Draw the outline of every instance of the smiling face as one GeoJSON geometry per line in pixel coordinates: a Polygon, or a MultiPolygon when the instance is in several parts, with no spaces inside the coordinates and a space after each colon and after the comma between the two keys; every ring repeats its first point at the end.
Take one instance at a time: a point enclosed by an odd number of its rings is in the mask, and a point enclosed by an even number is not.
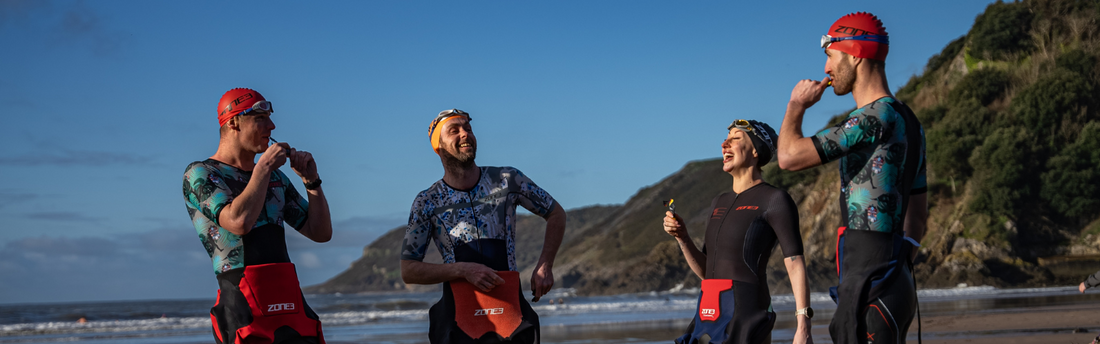
{"type": "Polygon", "coordinates": [[[825,52],[828,57],[825,68],[825,73],[829,75],[832,80],[832,87],[836,95],[845,95],[852,92],[856,79],[856,71],[852,62],[852,58],[850,55],[834,49],[825,49],[825,52]]]}
{"type": "Polygon", "coordinates": [[[237,144],[243,149],[250,152],[258,154],[263,153],[268,147],[270,137],[272,132],[276,127],[270,117],[272,113],[257,111],[252,111],[247,114],[234,117],[227,125],[231,127],[236,126],[236,136],[237,144]]]}
{"type": "Polygon", "coordinates": [[[731,130],[722,144],[723,170],[728,173],[736,169],[749,168],[755,168],[757,161],[757,154],[748,133],[740,129],[735,128],[731,130]]]}
{"type": "Polygon", "coordinates": [[[463,164],[472,164],[476,157],[477,143],[468,118],[457,116],[446,121],[440,133],[440,154],[445,160],[452,159],[456,162],[463,164]]]}

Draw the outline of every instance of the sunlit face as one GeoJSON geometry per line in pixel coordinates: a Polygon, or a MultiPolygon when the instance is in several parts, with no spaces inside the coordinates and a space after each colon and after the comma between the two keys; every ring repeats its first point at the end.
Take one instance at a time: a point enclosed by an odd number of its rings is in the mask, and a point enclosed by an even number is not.
{"type": "Polygon", "coordinates": [[[825,49],[825,52],[828,57],[825,68],[825,73],[829,75],[832,80],[832,87],[836,95],[845,95],[849,93],[853,90],[856,77],[855,69],[852,64],[851,59],[849,55],[839,51],[831,49],[825,49]]]}
{"type": "Polygon", "coordinates": [[[440,154],[447,154],[462,163],[468,163],[473,161],[476,157],[477,143],[469,121],[466,117],[457,116],[446,121],[440,133],[440,154]]]}
{"type": "Polygon", "coordinates": [[[726,139],[722,144],[722,155],[723,171],[728,173],[739,168],[748,168],[755,167],[757,162],[756,153],[752,141],[746,132],[740,129],[735,128],[729,131],[726,139]]]}
{"type": "Polygon", "coordinates": [[[238,115],[231,120],[236,121],[238,129],[237,137],[238,143],[241,147],[251,152],[259,154],[264,152],[268,147],[270,137],[272,132],[276,127],[270,117],[271,113],[267,112],[253,111],[245,115],[238,115]]]}

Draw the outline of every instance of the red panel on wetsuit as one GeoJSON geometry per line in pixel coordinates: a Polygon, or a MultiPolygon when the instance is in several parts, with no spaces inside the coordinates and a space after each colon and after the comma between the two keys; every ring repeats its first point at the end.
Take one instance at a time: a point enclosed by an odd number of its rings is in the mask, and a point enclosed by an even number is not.
{"type": "Polygon", "coordinates": [[[476,339],[489,332],[494,332],[505,338],[509,338],[522,322],[522,316],[519,305],[520,284],[519,279],[519,273],[514,271],[497,271],[498,275],[505,280],[504,284],[495,287],[487,293],[482,291],[465,280],[457,280],[449,283],[453,294],[455,307],[455,320],[460,329],[470,337],[476,339]]]}
{"type": "Polygon", "coordinates": [[[840,240],[843,234],[847,227],[839,227],[837,232],[836,249],[835,254],[836,260],[835,258],[836,269],[839,277],[841,272],[840,267],[841,267],[840,254],[840,240]]]}
{"type": "Polygon", "coordinates": [[[732,280],[728,279],[707,279],[702,281],[702,291],[701,300],[699,304],[699,316],[700,320],[709,321],[715,321],[720,317],[721,311],[721,307],[720,296],[721,292],[728,290],[732,288],[732,280]]]}
{"type": "Polygon", "coordinates": [[[274,339],[274,331],[281,326],[289,326],[305,337],[316,337],[324,344],[319,321],[310,319],[302,309],[305,307],[293,263],[273,263],[266,264],[246,266],[239,287],[249,304],[253,318],[250,324],[237,330],[237,344],[248,340],[261,339],[269,341],[274,339]]]}
{"type": "MultiPolygon", "coordinates": [[[[217,338],[217,343],[222,343],[222,335],[219,327],[218,322],[213,312],[211,312],[210,315],[213,329],[214,333],[217,338]]],[[[220,302],[221,291],[219,288],[217,295],[216,301],[214,307],[217,307],[220,302]]]]}
{"type": "Polygon", "coordinates": [[[246,267],[241,283],[241,289],[251,305],[259,305],[259,309],[253,308],[253,315],[271,316],[276,315],[297,313],[302,309],[301,295],[295,270],[292,264],[286,263],[275,263],[250,266],[246,267]],[[256,314],[258,310],[260,314],[256,314]]]}

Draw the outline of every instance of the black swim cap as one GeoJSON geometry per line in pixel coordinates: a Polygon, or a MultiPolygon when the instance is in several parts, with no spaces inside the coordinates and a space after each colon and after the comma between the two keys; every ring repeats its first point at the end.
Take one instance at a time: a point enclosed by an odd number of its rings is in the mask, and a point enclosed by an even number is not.
{"type": "Polygon", "coordinates": [[[777,135],[773,128],[767,124],[756,120],[739,120],[734,121],[728,128],[728,131],[736,128],[747,132],[758,154],[758,160],[757,167],[762,167],[771,161],[776,155],[776,151],[777,135]]]}

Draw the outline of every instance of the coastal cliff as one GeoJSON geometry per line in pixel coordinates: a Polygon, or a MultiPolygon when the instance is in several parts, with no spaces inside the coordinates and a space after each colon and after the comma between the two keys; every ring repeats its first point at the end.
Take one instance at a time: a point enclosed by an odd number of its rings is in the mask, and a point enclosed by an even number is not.
{"type": "MultiPolygon", "coordinates": [[[[991,4],[967,34],[947,44],[942,52],[930,58],[924,72],[911,78],[895,95],[914,109],[927,135],[930,218],[914,272],[921,288],[953,287],[959,284],[1015,287],[1077,284],[1091,270],[1100,269],[1100,110],[1100,4],[1096,1],[1050,0],[991,4]]],[[[655,184],[643,188],[621,205],[600,205],[569,210],[566,236],[555,264],[556,287],[574,288],[579,295],[597,295],[656,291],[698,286],[699,280],[688,268],[675,241],[661,229],[665,200],[675,197],[678,213],[684,217],[692,237],[700,244],[712,197],[731,189],[731,178],[721,171],[719,159],[694,161],[655,184]]],[[[765,167],[765,182],[787,190],[798,204],[811,290],[820,292],[837,283],[834,265],[836,228],[840,223],[838,166],[834,163],[799,172],[781,171],[773,163],[765,167]]],[[[321,284],[304,288],[310,293],[416,290],[401,282],[398,258],[405,226],[397,227],[364,248],[363,256],[342,273],[321,284]]],[[[526,281],[541,249],[545,221],[529,215],[517,218],[517,262],[526,281]]],[[[784,267],[775,249],[768,269],[769,283],[777,294],[790,291],[784,267]]],[[[438,253],[431,249],[428,261],[438,261],[438,253]]],[[[840,122],[847,113],[836,116],[831,122],[840,122]]]]}

